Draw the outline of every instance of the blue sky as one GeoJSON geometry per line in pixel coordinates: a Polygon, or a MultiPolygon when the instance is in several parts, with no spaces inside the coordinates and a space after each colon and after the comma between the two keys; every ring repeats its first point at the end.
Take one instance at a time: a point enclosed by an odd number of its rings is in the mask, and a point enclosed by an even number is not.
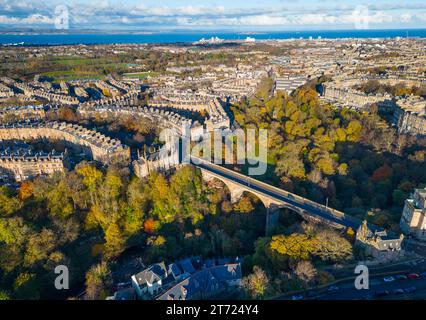
{"type": "Polygon", "coordinates": [[[0,0],[0,28],[11,27],[37,27],[45,29],[55,28],[55,10],[58,5],[65,5],[69,13],[69,28],[97,29],[154,30],[239,30],[250,31],[340,29],[373,28],[377,29],[396,28],[426,28],[426,0],[388,0],[362,1],[324,0],[320,1],[306,0],[197,0],[168,1],[164,0],[69,0],[65,1],[55,0],[36,1],[22,0],[0,0]]]}

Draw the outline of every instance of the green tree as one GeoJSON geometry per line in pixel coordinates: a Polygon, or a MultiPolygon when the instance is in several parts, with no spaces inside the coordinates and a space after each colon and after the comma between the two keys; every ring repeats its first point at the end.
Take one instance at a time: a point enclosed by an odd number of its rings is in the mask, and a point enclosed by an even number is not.
{"type": "Polygon", "coordinates": [[[24,266],[31,266],[40,261],[48,259],[50,253],[55,249],[56,245],[56,238],[52,230],[46,229],[44,227],[40,233],[35,233],[30,236],[28,240],[27,246],[24,258],[24,266]]]}
{"type": "Polygon", "coordinates": [[[0,216],[7,216],[20,209],[22,204],[19,200],[12,195],[11,190],[5,186],[0,186],[0,216]]]}

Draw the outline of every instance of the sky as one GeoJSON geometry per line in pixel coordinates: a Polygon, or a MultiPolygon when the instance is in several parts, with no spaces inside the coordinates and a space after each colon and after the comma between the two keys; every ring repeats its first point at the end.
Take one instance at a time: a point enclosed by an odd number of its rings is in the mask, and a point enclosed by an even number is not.
{"type": "Polygon", "coordinates": [[[145,31],[188,30],[241,30],[254,32],[259,31],[303,30],[350,29],[387,29],[426,28],[426,0],[373,0],[369,1],[359,0],[346,1],[342,0],[323,0],[319,1],[307,0],[183,0],[176,1],[158,0],[70,0],[66,1],[56,0],[0,0],[0,30],[9,28],[76,29],[124,30],[145,31]]]}

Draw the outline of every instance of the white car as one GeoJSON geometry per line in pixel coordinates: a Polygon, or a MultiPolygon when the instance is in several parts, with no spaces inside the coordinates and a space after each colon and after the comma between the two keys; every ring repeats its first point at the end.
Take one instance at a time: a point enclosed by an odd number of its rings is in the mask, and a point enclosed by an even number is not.
{"type": "Polygon", "coordinates": [[[303,296],[301,295],[293,295],[292,298],[292,300],[303,300],[303,296]]]}
{"type": "Polygon", "coordinates": [[[385,277],[384,280],[383,278],[384,282],[391,282],[395,281],[395,278],[391,276],[387,276],[389,277],[385,277]]]}

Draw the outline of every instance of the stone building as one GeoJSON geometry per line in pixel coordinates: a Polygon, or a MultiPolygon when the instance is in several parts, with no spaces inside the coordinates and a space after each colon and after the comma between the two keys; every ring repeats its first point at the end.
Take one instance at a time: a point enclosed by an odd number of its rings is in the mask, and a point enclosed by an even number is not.
{"type": "Polygon", "coordinates": [[[40,119],[44,118],[46,114],[46,110],[50,107],[41,105],[29,105],[27,106],[16,106],[4,108],[0,108],[0,121],[5,122],[9,122],[9,120],[18,120],[40,119]]]}
{"type": "Polygon", "coordinates": [[[424,189],[416,189],[410,198],[405,201],[405,204],[400,222],[400,227],[404,234],[411,236],[419,240],[426,240],[426,218],[425,220],[426,212],[426,188],[424,189]]]}
{"type": "Polygon", "coordinates": [[[138,159],[133,161],[132,165],[134,172],[137,177],[142,178],[148,176],[152,172],[168,172],[175,169],[179,164],[179,155],[177,150],[168,150],[163,147],[163,148],[149,154],[148,155],[145,151],[142,156],[138,151],[138,159]]]}
{"type": "Polygon", "coordinates": [[[398,258],[403,255],[402,246],[402,242],[404,238],[402,234],[398,237],[389,235],[385,230],[373,230],[369,228],[366,221],[364,221],[357,230],[356,235],[356,245],[364,249],[367,255],[371,256],[376,259],[385,260],[393,260],[398,258]]]}
{"type": "Polygon", "coordinates": [[[286,77],[279,77],[275,78],[275,92],[280,91],[287,92],[285,93],[289,94],[294,90],[301,86],[302,86],[307,82],[307,78],[302,76],[290,76],[290,75],[286,77]]]}
{"type": "Polygon", "coordinates": [[[93,130],[87,129],[81,126],[62,122],[42,122],[40,123],[30,123],[7,125],[0,126],[0,140],[21,140],[26,141],[38,139],[45,139],[62,141],[74,148],[80,149],[86,156],[107,165],[114,160],[130,161],[130,151],[129,147],[122,145],[119,140],[113,139],[93,130]]]}
{"type": "Polygon", "coordinates": [[[359,110],[362,110],[374,104],[378,105],[379,108],[384,111],[391,111],[394,107],[395,104],[391,95],[385,94],[384,95],[380,94],[375,95],[373,94],[367,94],[353,89],[347,88],[336,87],[334,83],[327,83],[323,85],[324,89],[323,95],[320,98],[328,102],[335,103],[344,107],[347,107],[359,110]]]}
{"type": "Polygon", "coordinates": [[[401,98],[397,100],[396,106],[394,111],[393,122],[397,127],[399,132],[407,133],[417,135],[426,135],[426,100],[420,97],[410,96],[406,98],[401,98]]]}
{"type": "Polygon", "coordinates": [[[0,182],[6,182],[15,181],[19,182],[34,178],[33,177],[50,175],[56,172],[64,172],[64,167],[63,163],[64,155],[62,154],[57,154],[53,151],[49,153],[39,152],[34,153],[29,149],[24,149],[12,150],[6,149],[1,151],[0,152],[0,182]]]}
{"type": "Polygon", "coordinates": [[[227,79],[219,80],[213,82],[212,89],[213,92],[221,97],[230,97],[235,100],[245,96],[248,97],[254,94],[259,83],[259,79],[262,77],[254,78],[234,78],[232,77],[227,79]]]}
{"type": "Polygon", "coordinates": [[[207,131],[213,131],[219,129],[230,129],[230,120],[219,99],[211,95],[176,91],[172,92],[166,92],[162,90],[157,91],[154,99],[150,100],[149,104],[158,108],[168,108],[193,111],[202,113],[205,111],[209,114],[205,122],[207,131]]]}
{"type": "Polygon", "coordinates": [[[109,96],[115,97],[119,95],[120,95],[120,91],[118,89],[111,85],[101,80],[95,82],[96,87],[99,88],[104,95],[109,96]]]}
{"type": "Polygon", "coordinates": [[[13,90],[7,86],[1,83],[0,84],[0,98],[5,98],[12,97],[14,94],[13,90]]]}
{"type": "Polygon", "coordinates": [[[197,124],[192,122],[192,120],[173,112],[158,108],[138,107],[132,106],[134,107],[123,105],[86,105],[81,106],[77,109],[78,113],[84,118],[92,118],[99,117],[105,119],[122,115],[138,116],[146,118],[152,121],[157,125],[163,128],[167,128],[175,131],[179,135],[185,135],[185,129],[196,130],[197,128],[197,124]]]}

